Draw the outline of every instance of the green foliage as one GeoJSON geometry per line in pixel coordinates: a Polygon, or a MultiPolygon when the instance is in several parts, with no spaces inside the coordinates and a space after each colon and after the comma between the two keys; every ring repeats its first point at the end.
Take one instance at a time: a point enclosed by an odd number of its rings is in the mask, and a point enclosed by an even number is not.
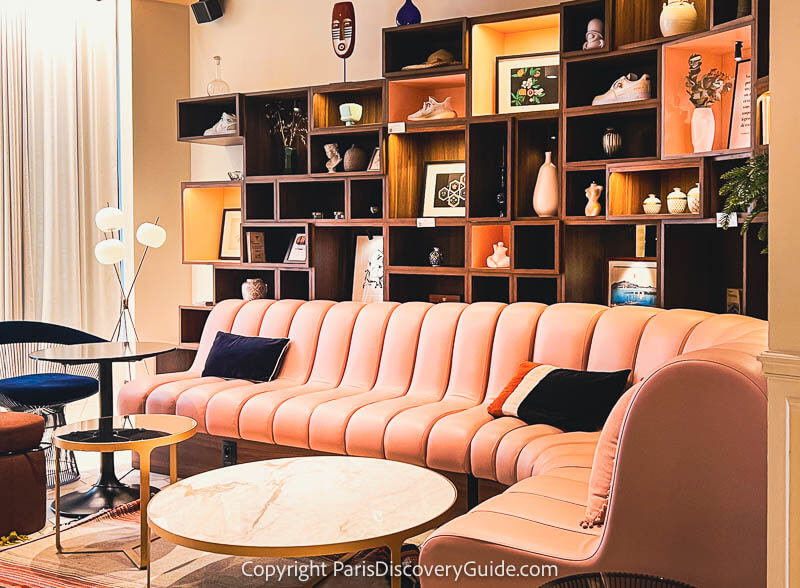
{"type": "MultiPolygon", "coordinates": [[[[741,227],[741,234],[744,235],[748,230],[754,218],[759,214],[768,210],[768,193],[769,159],[767,154],[762,154],[748,160],[744,165],[733,169],[722,175],[721,179],[725,182],[718,192],[726,198],[723,210],[726,216],[723,220],[723,228],[728,229],[731,215],[741,211],[747,213],[741,227]]],[[[767,238],[767,223],[762,223],[758,233],[758,239],[766,244],[767,238]]],[[[766,246],[761,253],[767,253],[766,246]]]]}

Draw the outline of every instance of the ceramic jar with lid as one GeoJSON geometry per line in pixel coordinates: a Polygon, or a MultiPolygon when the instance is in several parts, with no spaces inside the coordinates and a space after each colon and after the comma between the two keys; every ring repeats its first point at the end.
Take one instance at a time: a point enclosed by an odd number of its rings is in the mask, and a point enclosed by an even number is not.
{"type": "Polygon", "coordinates": [[[671,193],[667,196],[667,203],[669,214],[682,214],[686,212],[687,208],[687,195],[681,191],[679,187],[675,187],[671,193]]]}
{"type": "Polygon", "coordinates": [[[660,199],[653,194],[651,194],[643,201],[643,208],[645,213],[651,215],[660,213],[662,204],[660,199]]]}
{"type": "Polygon", "coordinates": [[[700,214],[700,185],[698,181],[695,186],[688,191],[687,195],[687,199],[688,211],[693,214],[700,214]]]}
{"type": "Polygon", "coordinates": [[[664,3],[660,18],[660,28],[663,36],[667,37],[686,33],[694,31],[696,27],[698,16],[694,2],[685,0],[668,0],[664,3]]]}

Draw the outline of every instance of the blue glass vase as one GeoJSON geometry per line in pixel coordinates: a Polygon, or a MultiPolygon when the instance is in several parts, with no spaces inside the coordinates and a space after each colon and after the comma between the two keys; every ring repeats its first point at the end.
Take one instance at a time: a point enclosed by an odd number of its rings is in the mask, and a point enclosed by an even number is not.
{"type": "Polygon", "coordinates": [[[418,8],[414,5],[412,0],[405,0],[405,2],[398,11],[396,17],[396,24],[399,26],[417,24],[421,22],[421,14],[418,8]]]}

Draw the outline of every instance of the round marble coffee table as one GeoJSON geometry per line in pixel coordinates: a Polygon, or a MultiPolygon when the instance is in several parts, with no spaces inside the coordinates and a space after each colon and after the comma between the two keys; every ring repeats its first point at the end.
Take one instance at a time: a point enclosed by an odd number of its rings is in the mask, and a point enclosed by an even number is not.
{"type": "MultiPolygon", "coordinates": [[[[390,547],[393,570],[399,569],[401,548],[404,540],[440,524],[458,496],[454,485],[441,474],[413,465],[379,459],[339,456],[315,456],[255,462],[222,468],[187,478],[165,488],[151,500],[147,513],[151,528],[164,539],[185,547],[218,554],[255,557],[307,557],[351,552],[382,546],[390,547]]],[[[400,576],[392,572],[392,586],[400,586],[400,576]]]]}

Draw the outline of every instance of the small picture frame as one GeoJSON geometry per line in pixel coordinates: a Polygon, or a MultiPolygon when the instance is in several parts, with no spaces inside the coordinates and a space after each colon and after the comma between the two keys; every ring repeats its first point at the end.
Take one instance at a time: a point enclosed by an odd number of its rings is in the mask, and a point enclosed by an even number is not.
{"type": "Polygon", "coordinates": [[[653,258],[613,258],[608,260],[608,289],[608,306],[634,306],[657,307],[658,303],[657,287],[658,283],[657,261],[653,258]]]}
{"type": "Polygon", "coordinates": [[[307,261],[307,235],[304,233],[296,233],[295,237],[292,240],[284,259],[284,263],[291,263],[302,264],[307,261]]]}
{"type": "Polygon", "coordinates": [[[352,301],[367,302],[384,301],[384,261],[383,236],[371,235],[360,235],[356,236],[354,267],[352,297],[352,301]]]}
{"type": "Polygon", "coordinates": [[[375,147],[368,166],[366,171],[373,172],[381,172],[381,150],[380,146],[377,147],[375,147]]]}
{"type": "Polygon", "coordinates": [[[424,190],[423,217],[466,217],[466,166],[464,161],[446,161],[444,162],[426,162],[424,166],[424,190]]]}
{"type": "Polygon", "coordinates": [[[539,53],[523,55],[501,56],[496,57],[496,113],[501,114],[553,110],[559,109],[560,62],[559,53],[539,53]]]}
{"type": "Polygon", "coordinates": [[[219,256],[219,260],[237,260],[241,259],[241,230],[242,214],[241,209],[229,208],[223,209],[220,235],[219,256]]]}
{"type": "Polygon", "coordinates": [[[752,76],[751,59],[736,62],[728,137],[728,149],[750,148],[753,109],[752,94],[752,76]]]}

